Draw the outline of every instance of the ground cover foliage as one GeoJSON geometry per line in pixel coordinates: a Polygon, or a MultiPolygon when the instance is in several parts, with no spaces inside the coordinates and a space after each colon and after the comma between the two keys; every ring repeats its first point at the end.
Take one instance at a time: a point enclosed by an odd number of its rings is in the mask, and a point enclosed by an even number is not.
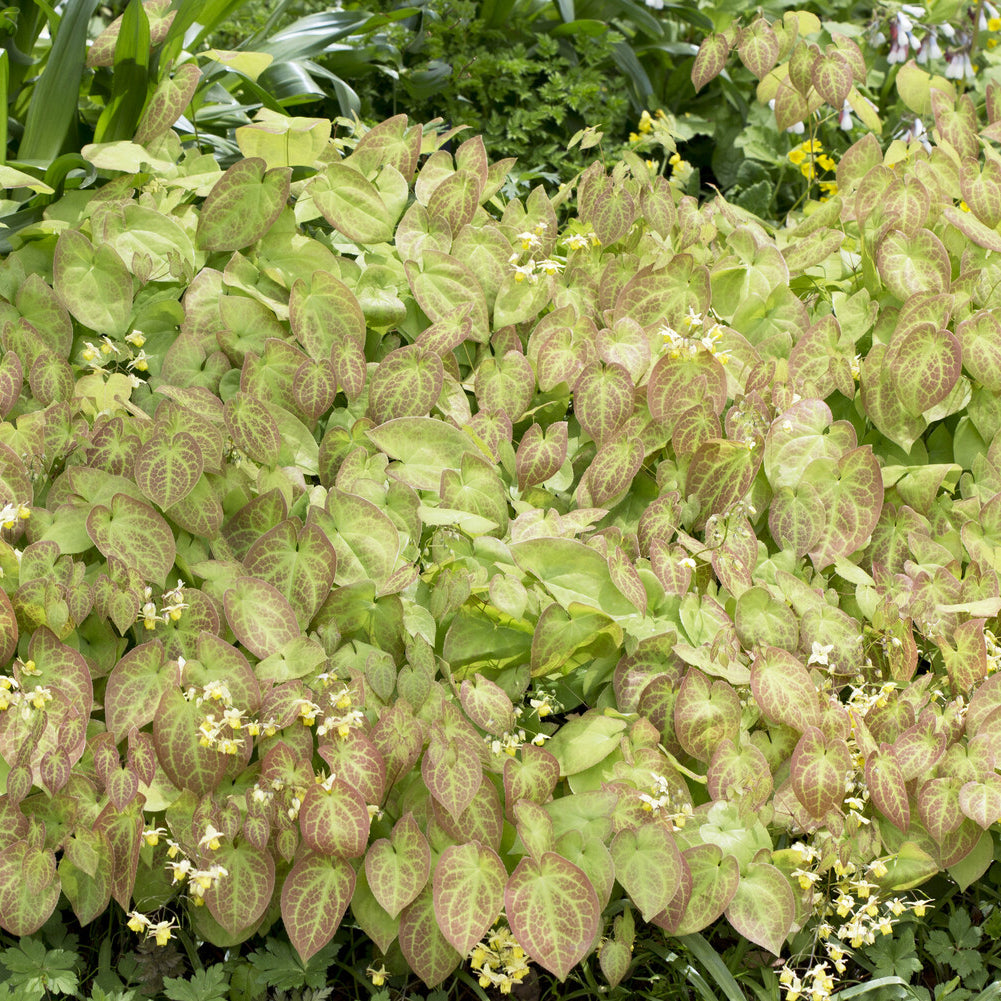
{"type": "MultiPolygon", "coordinates": [[[[684,983],[742,997],[734,972],[762,997],[825,997],[858,980],[887,997],[973,996],[998,965],[969,909],[997,925],[997,821],[1001,818],[998,541],[1001,504],[1001,328],[997,316],[1001,90],[988,85],[983,100],[909,62],[895,76],[899,100],[930,127],[886,147],[870,132],[842,152],[823,149],[815,118],[852,108],[878,132],[859,47],[804,12],[708,35],[690,71],[704,89],[737,60],[756,76],[779,129],[806,123],[785,156],[813,198],[782,228],[721,197],[691,198],[666,115],[642,118],[634,150],[587,168],[571,188],[504,194],[510,160],[491,162],[481,137],[400,116],[335,137],[332,122],[262,113],[227,139],[241,154],[227,169],[171,130],[197,90],[166,73],[132,114],[132,136],[83,146],[55,184],[22,190],[0,275],[0,524],[0,773],[0,928],[24,942],[2,954],[10,996],[146,990],[187,999],[323,988],[330,965],[381,988],[392,977],[504,994],[538,975],[615,986],[639,974],[654,997],[658,965],[684,983]],[[142,946],[125,965],[112,962],[112,937],[85,969],[69,926],[102,921],[142,946]],[[941,979],[912,987],[917,939],[941,979]],[[728,967],[699,933],[736,942],[728,967]],[[936,926],[922,925],[930,897],[945,904],[936,926]]],[[[597,131],[581,130],[573,145],[598,149],[597,131]]]]}

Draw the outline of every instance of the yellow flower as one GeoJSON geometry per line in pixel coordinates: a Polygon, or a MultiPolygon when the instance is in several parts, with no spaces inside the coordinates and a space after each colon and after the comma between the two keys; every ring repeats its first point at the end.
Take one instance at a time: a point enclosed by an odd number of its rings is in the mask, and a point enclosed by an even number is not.
{"type": "Polygon", "coordinates": [[[646,134],[652,131],[653,123],[651,116],[647,110],[642,110],[640,120],[638,126],[638,131],[643,134],[646,134]]]}
{"type": "Polygon", "coordinates": [[[800,147],[796,147],[787,154],[789,160],[795,165],[801,165],[806,159],[806,154],[800,147]]]}
{"type": "Polygon", "coordinates": [[[824,171],[833,172],[836,170],[836,163],[828,154],[822,154],[815,159],[817,163],[824,171]]]}
{"type": "Polygon", "coordinates": [[[140,933],[144,932],[150,923],[149,919],[140,913],[134,911],[130,913],[127,927],[135,933],[140,933]]]}
{"type": "Polygon", "coordinates": [[[374,969],[372,966],[367,968],[366,973],[370,978],[374,986],[378,987],[384,985],[388,972],[382,963],[379,969],[374,969]]]}
{"type": "Polygon", "coordinates": [[[989,19],[988,18],[987,27],[990,32],[996,32],[1001,31],[1001,17],[994,17],[989,19]]]}
{"type": "Polygon", "coordinates": [[[968,205],[965,201],[961,199],[959,207],[962,211],[967,213],[971,211],[968,205]]]}
{"type": "Polygon", "coordinates": [[[807,161],[800,164],[800,171],[806,179],[813,180],[816,176],[816,172],[814,164],[811,162],[807,161]]]}
{"type": "Polygon", "coordinates": [[[161,947],[166,946],[167,942],[171,939],[171,923],[167,921],[160,921],[151,932],[155,937],[157,946],[161,947]]]}

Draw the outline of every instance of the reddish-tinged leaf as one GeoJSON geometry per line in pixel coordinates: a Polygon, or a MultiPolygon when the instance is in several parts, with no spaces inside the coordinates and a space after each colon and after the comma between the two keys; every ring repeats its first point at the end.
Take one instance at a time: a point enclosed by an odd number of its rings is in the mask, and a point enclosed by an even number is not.
{"type": "Polygon", "coordinates": [[[729,52],[729,46],[724,36],[719,34],[710,34],[704,38],[700,46],[692,67],[691,78],[695,91],[699,91],[721,73],[725,67],[729,52]]]}
{"type": "Polygon", "coordinates": [[[443,935],[460,955],[466,955],[491,927],[503,908],[507,874],[499,856],[491,849],[475,842],[447,847],[442,853],[434,870],[433,885],[433,906],[438,925],[443,935]]]}
{"type": "Polygon", "coordinates": [[[264,159],[253,157],[239,160],[220,177],[206,198],[199,216],[196,237],[199,246],[208,251],[233,251],[246,247],[258,240],[269,230],[288,201],[291,173],[290,168],[275,168],[267,171],[264,159]]]}
{"type": "Polygon", "coordinates": [[[691,874],[692,887],[686,910],[680,921],[670,930],[672,934],[681,935],[697,932],[708,926],[722,915],[733,899],[738,887],[740,877],[738,860],[732,855],[724,855],[721,849],[713,844],[699,844],[683,850],[683,859],[691,874]]]}
{"type": "MultiPolygon", "coordinates": [[[[214,749],[199,746],[199,727],[204,721],[206,712],[192,702],[188,702],[177,688],[172,685],[164,691],[155,712],[153,736],[159,762],[168,778],[180,789],[188,789],[200,796],[210,793],[220,782],[230,763],[231,758],[214,749]]],[[[127,725],[137,725],[130,718],[127,725]]]]}
{"type": "Polygon", "coordinates": [[[610,439],[632,413],[634,404],[634,386],[627,371],[621,364],[603,365],[590,365],[582,371],[574,386],[574,412],[584,429],[599,445],[610,439]]]}
{"type": "Polygon", "coordinates": [[[547,853],[540,859],[523,858],[507,882],[504,897],[506,913],[516,940],[534,961],[564,981],[572,968],[589,953],[600,930],[600,906],[595,890],[581,869],[555,853],[547,853]]]}
{"type": "Polygon", "coordinates": [[[354,891],[356,878],[353,868],[343,860],[308,852],[298,860],[284,879],[281,895],[281,910],[282,920],[293,946],[304,964],[330,941],[337,930],[354,891]]]}
{"type": "Polygon", "coordinates": [[[520,350],[508,350],[499,357],[485,357],[477,367],[474,382],[474,389],[480,411],[505,413],[512,422],[518,422],[529,407],[535,391],[535,374],[528,360],[520,350]]]}
{"type": "Polygon", "coordinates": [[[264,658],[276,652],[300,635],[300,629],[294,611],[286,598],[276,587],[258,578],[246,576],[237,578],[224,594],[224,605],[227,621],[240,642],[257,657],[264,658]]]}
{"type": "Polygon", "coordinates": [[[520,759],[512,757],[505,760],[503,774],[505,797],[509,819],[513,819],[513,807],[517,801],[524,798],[539,804],[547,802],[551,797],[560,776],[560,768],[558,760],[545,749],[529,744],[522,746],[520,759]]]}
{"type": "Polygon", "coordinates": [[[111,894],[122,909],[129,909],[137,873],[144,821],[142,807],[145,799],[141,795],[134,798],[124,810],[118,811],[111,802],[103,809],[93,824],[94,830],[106,837],[111,849],[113,863],[111,873],[111,894]]]}
{"type": "Polygon", "coordinates": [[[201,476],[204,466],[201,450],[193,436],[183,432],[169,436],[154,432],[135,457],[134,474],[137,484],[146,496],[161,508],[167,508],[181,500],[189,494],[201,476]]]}
{"type": "Polygon", "coordinates": [[[885,363],[889,366],[892,380],[901,401],[908,412],[915,417],[919,417],[949,395],[959,378],[963,363],[961,343],[950,331],[939,329],[932,323],[919,323],[910,327],[902,336],[896,334],[890,344],[885,363]]]}
{"type": "Polygon", "coordinates": [[[951,281],[951,264],[947,250],[937,236],[926,228],[909,235],[899,230],[892,230],[881,239],[876,249],[876,262],[880,275],[887,287],[899,300],[906,301],[910,296],[924,292],[948,292],[951,281]]]}
{"type": "Polygon", "coordinates": [[[163,584],[174,563],[176,552],[175,540],[170,528],[161,515],[150,506],[123,493],[112,496],[110,509],[102,504],[94,505],[87,518],[86,529],[89,536],[103,556],[117,558],[142,574],[144,580],[154,584],[163,584]]]}
{"type": "Polygon", "coordinates": [[[578,500],[581,506],[611,507],[629,488],[642,465],[645,451],[641,439],[633,437],[623,436],[606,441],[598,450],[582,481],[578,500]]]}
{"type": "Polygon", "coordinates": [[[696,525],[702,526],[710,515],[727,512],[746,495],[762,461],[761,440],[752,438],[747,443],[718,439],[703,443],[690,462],[686,482],[686,492],[689,497],[694,496],[700,503],[700,513],[696,525]]]}
{"type": "Polygon", "coordinates": [[[364,862],[368,884],[377,901],[391,917],[396,917],[402,909],[414,900],[427,883],[430,872],[431,855],[428,843],[411,813],[406,813],[395,825],[389,839],[383,838],[372,843],[366,853],[364,862]]]}
{"type": "Polygon", "coordinates": [[[610,549],[608,557],[609,572],[613,583],[618,589],[634,606],[641,616],[645,614],[647,609],[647,594],[636,568],[620,546],[615,546],[610,549]]]}
{"type": "Polygon", "coordinates": [[[771,722],[784,724],[802,733],[810,727],[816,727],[821,723],[817,691],[806,669],[798,659],[788,651],[773,647],[766,647],[763,652],[755,656],[751,666],[751,686],[752,692],[765,717],[771,722]]]}
{"type": "Polygon", "coordinates": [[[970,619],[957,627],[952,633],[951,640],[944,636],[938,639],[938,645],[946,665],[950,683],[954,691],[968,695],[971,690],[985,678],[988,669],[987,654],[983,632],[985,619],[970,619]]]}
{"type": "Polygon", "coordinates": [[[328,764],[332,773],[358,791],[366,803],[382,803],[386,780],[386,763],[382,755],[371,740],[357,728],[349,728],[347,738],[336,738],[320,745],[319,754],[328,764]]]}
{"type": "Polygon", "coordinates": [[[686,752],[701,761],[709,762],[721,741],[727,739],[737,742],[741,715],[740,701],[734,689],[724,680],[711,681],[700,671],[693,667],[686,674],[681,685],[674,711],[674,728],[679,742],[686,752]]]}
{"type": "Polygon", "coordinates": [[[817,91],[831,107],[840,110],[848,96],[853,84],[851,69],[844,55],[836,50],[831,50],[825,55],[818,55],[813,62],[811,70],[811,79],[817,91]]]}
{"type": "Polygon", "coordinates": [[[17,841],[0,851],[0,927],[10,934],[19,937],[34,934],[52,914],[60,896],[60,883],[56,873],[55,857],[52,852],[31,847],[27,841],[17,841]]]}
{"type": "Polygon", "coordinates": [[[456,820],[474,799],[482,781],[482,766],[477,752],[461,740],[450,740],[439,726],[433,726],[430,742],[421,763],[421,775],[431,793],[456,820]]]}
{"type": "Polygon", "coordinates": [[[1001,391],[1001,322],[991,311],[981,310],[956,325],[955,337],[961,345],[963,366],[969,374],[991,392],[1001,391]]]}
{"type": "Polygon", "coordinates": [[[811,817],[819,820],[841,803],[845,793],[845,779],[852,766],[851,754],[846,743],[840,739],[827,741],[819,729],[811,725],[803,733],[791,758],[790,779],[794,793],[811,817]]]}
{"type": "Polygon", "coordinates": [[[890,746],[884,744],[880,751],[870,755],[865,765],[865,776],[871,799],[877,809],[901,830],[906,831],[910,823],[910,806],[904,776],[890,746]]]}
{"type": "Polygon", "coordinates": [[[318,784],[312,785],[303,797],[299,815],[299,824],[304,843],[312,850],[324,855],[332,855],[341,858],[354,858],[364,854],[367,846],[371,822],[366,803],[357,791],[340,779],[336,779],[329,790],[318,784]]]}
{"type": "Polygon", "coordinates": [[[457,818],[453,818],[444,806],[434,799],[431,800],[431,808],[438,826],[451,838],[459,843],[465,840],[476,840],[485,845],[499,850],[504,830],[504,815],[500,798],[492,781],[485,774],[476,795],[471,803],[457,818]]]}
{"type": "Polygon", "coordinates": [[[710,762],[707,774],[708,789],[713,800],[742,801],[747,803],[751,809],[757,810],[767,801],[773,790],[772,776],[766,759],[758,747],[749,743],[742,743],[738,748],[730,739],[724,739],[718,746],[710,762]]]}
{"type": "Polygon", "coordinates": [[[867,445],[849,452],[835,462],[823,459],[815,460],[807,469],[805,476],[815,488],[827,512],[827,520],[819,540],[809,554],[815,566],[821,569],[863,547],[872,535],[878,521],[883,499],[882,474],[877,460],[867,445]]]}
{"type": "Polygon", "coordinates": [[[444,374],[442,362],[439,356],[416,345],[407,345],[389,353],[374,372],[369,383],[369,416],[376,425],[398,418],[428,416],[442,389],[444,374]]]}
{"type": "Polygon", "coordinates": [[[1001,777],[994,774],[983,777],[983,781],[966,782],[959,790],[958,801],[962,813],[986,830],[996,823],[1001,822],[1001,777]]]}
{"type": "Polygon", "coordinates": [[[568,444],[567,422],[561,421],[550,425],[545,432],[539,424],[533,424],[523,435],[516,453],[516,468],[519,490],[524,491],[532,486],[543,483],[558,472],[566,461],[568,444]]]}
{"type": "Polygon", "coordinates": [[[398,934],[401,952],[411,968],[430,989],[437,986],[452,972],[463,958],[449,942],[439,925],[435,912],[431,886],[426,886],[416,900],[407,907],[401,915],[398,934]]]}
{"type": "Polygon", "coordinates": [[[778,39],[774,30],[765,19],[759,17],[748,27],[740,30],[737,45],[738,55],[743,63],[759,80],[763,78],[772,70],[779,55],[780,48],[778,39]]]}

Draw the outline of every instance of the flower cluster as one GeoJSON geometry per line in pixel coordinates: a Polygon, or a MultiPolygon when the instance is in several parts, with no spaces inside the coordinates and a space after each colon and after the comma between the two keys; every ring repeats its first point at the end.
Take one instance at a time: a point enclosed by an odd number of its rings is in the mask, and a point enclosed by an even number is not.
{"type": "Polygon", "coordinates": [[[161,594],[161,605],[158,611],[156,603],[152,599],[152,587],[146,586],[144,590],[144,602],[141,608],[137,621],[141,620],[146,630],[154,631],[159,623],[167,624],[180,620],[183,610],[190,606],[183,599],[184,582],[179,579],[175,588],[161,594]]]}
{"type": "Polygon", "coordinates": [[[718,348],[723,335],[723,328],[710,311],[705,314],[698,314],[689,306],[688,315],[682,319],[682,325],[687,329],[684,333],[667,326],[662,327],[659,332],[671,358],[679,358],[683,356],[694,356],[701,350],[707,351],[722,364],[727,364],[729,360],[728,354],[718,348]]]}
{"type": "MultiPolygon", "coordinates": [[[[505,753],[510,756],[515,756],[518,750],[530,740],[523,728],[503,733],[498,737],[489,735],[484,738],[494,755],[505,753]]],[[[542,746],[546,740],[550,739],[550,734],[538,733],[529,741],[536,746],[542,746]]]]}
{"type": "Polygon", "coordinates": [[[563,237],[561,242],[567,251],[579,251],[586,250],[592,247],[600,246],[600,241],[592,229],[588,228],[587,232],[573,232],[563,237]]]}
{"type": "MultiPolygon", "coordinates": [[[[13,708],[19,711],[23,720],[28,721],[35,710],[41,711],[54,698],[50,687],[38,685],[29,690],[21,685],[16,678],[9,676],[0,676],[0,712],[13,708]]],[[[33,659],[21,664],[21,674],[30,676],[38,673],[33,659]]]]}
{"type": "Polygon", "coordinates": [[[19,520],[27,520],[30,516],[30,509],[28,504],[20,502],[16,503],[7,502],[0,511],[0,523],[4,529],[10,530],[14,529],[19,520]]]}
{"type": "Polygon", "coordinates": [[[155,939],[156,945],[161,947],[165,946],[172,937],[172,931],[179,927],[173,919],[159,921],[155,923],[147,916],[137,911],[131,911],[128,916],[127,927],[137,934],[144,934],[146,939],[155,939]]]}
{"type": "Polygon", "coordinates": [[[924,915],[930,902],[924,899],[906,900],[899,897],[882,897],[877,881],[887,874],[887,859],[876,859],[863,869],[850,862],[836,862],[830,870],[822,874],[815,868],[821,854],[815,846],[800,841],[790,846],[801,858],[802,866],[791,873],[804,891],[812,891],[812,904],[819,921],[816,927],[816,940],[812,954],[807,961],[813,965],[802,973],[787,964],[783,966],[779,979],[787,1001],[826,1001],[834,991],[836,977],[845,974],[852,951],[875,943],[877,936],[888,936],[903,914],[909,910],[919,917],[924,915]],[[827,960],[817,962],[819,949],[824,951],[827,960]]]}
{"type": "Polygon", "coordinates": [[[837,168],[836,161],[825,151],[819,139],[809,139],[795,146],[787,155],[790,162],[797,166],[804,177],[809,181],[817,181],[822,193],[822,201],[837,193],[837,182],[829,178],[820,179],[820,173],[834,174],[837,168]]]}
{"type": "Polygon", "coordinates": [[[489,934],[485,940],[475,945],[468,956],[472,969],[478,974],[480,986],[484,988],[494,987],[499,989],[501,994],[510,994],[513,986],[522,981],[529,971],[528,958],[507,926],[501,925],[489,934]]]}
{"type": "Polygon", "coordinates": [[[680,829],[684,827],[687,821],[693,814],[693,808],[690,802],[683,800],[679,801],[674,798],[672,788],[666,776],[650,771],[654,783],[649,793],[641,793],[639,797],[645,811],[661,814],[672,823],[675,828],[680,829]]]}
{"type": "MultiPolygon", "coordinates": [[[[518,263],[522,254],[516,251],[510,256],[509,261],[515,274],[515,281],[519,283],[528,280],[530,284],[536,284],[541,274],[552,276],[559,274],[565,267],[565,262],[548,258],[536,261],[533,256],[522,264],[518,263]]],[[[518,236],[522,246],[522,252],[537,250],[541,245],[541,237],[544,233],[546,225],[543,221],[536,225],[535,232],[523,232],[518,236]]]]}
{"type": "MultiPolygon", "coordinates": [[[[316,729],[318,736],[323,736],[332,731],[342,740],[348,737],[351,729],[364,724],[365,718],[361,710],[352,709],[352,698],[347,687],[342,684],[339,690],[325,692],[322,698],[326,705],[324,706],[310,700],[302,699],[299,704],[299,718],[305,726],[314,726],[319,717],[320,722],[316,729]]],[[[333,679],[325,674],[319,676],[319,680],[325,684],[332,683],[333,679]]]]}
{"type": "MultiPolygon", "coordinates": [[[[264,724],[257,720],[245,719],[245,713],[233,704],[231,693],[225,682],[214,680],[199,688],[193,686],[185,689],[184,696],[187,701],[193,701],[198,708],[207,705],[208,709],[198,728],[199,742],[202,747],[214,748],[221,753],[234,755],[238,753],[242,745],[242,739],[236,736],[241,731],[252,737],[264,732],[273,735],[278,727],[273,719],[264,724]]],[[[178,663],[183,670],[184,663],[181,657],[178,663]]]]}
{"type": "MultiPolygon", "coordinates": [[[[105,334],[96,345],[89,341],[85,341],[81,356],[82,361],[95,373],[106,373],[105,362],[114,361],[117,365],[123,349],[105,334]]],[[[142,348],[146,341],[145,336],[140,330],[133,330],[123,338],[130,347],[126,357],[122,358],[128,372],[147,372],[149,359],[142,348]],[[135,348],[137,353],[132,352],[131,348],[135,348]]],[[[140,385],[140,381],[134,380],[134,386],[140,385]]]]}

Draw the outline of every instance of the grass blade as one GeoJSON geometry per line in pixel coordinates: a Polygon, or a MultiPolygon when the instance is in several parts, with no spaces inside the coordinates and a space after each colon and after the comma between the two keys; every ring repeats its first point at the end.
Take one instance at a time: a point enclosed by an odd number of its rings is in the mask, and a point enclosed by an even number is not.
{"type": "Polygon", "coordinates": [[[18,159],[44,164],[52,160],[62,152],[68,136],[76,127],[80,86],[84,66],[88,28],[97,0],[69,0],[59,22],[45,68],[35,86],[26,117],[24,134],[18,152],[18,159]]]}
{"type": "Polygon", "coordinates": [[[150,32],[149,19],[139,0],[130,0],[124,13],[115,49],[111,94],[95,128],[94,143],[131,139],[135,133],[148,93],[148,72],[150,57],[150,32]]]}
{"type": "Polygon", "coordinates": [[[701,934],[696,933],[679,937],[678,942],[691,952],[714,981],[728,1001],[747,1001],[746,996],[720,957],[701,934]]]}

